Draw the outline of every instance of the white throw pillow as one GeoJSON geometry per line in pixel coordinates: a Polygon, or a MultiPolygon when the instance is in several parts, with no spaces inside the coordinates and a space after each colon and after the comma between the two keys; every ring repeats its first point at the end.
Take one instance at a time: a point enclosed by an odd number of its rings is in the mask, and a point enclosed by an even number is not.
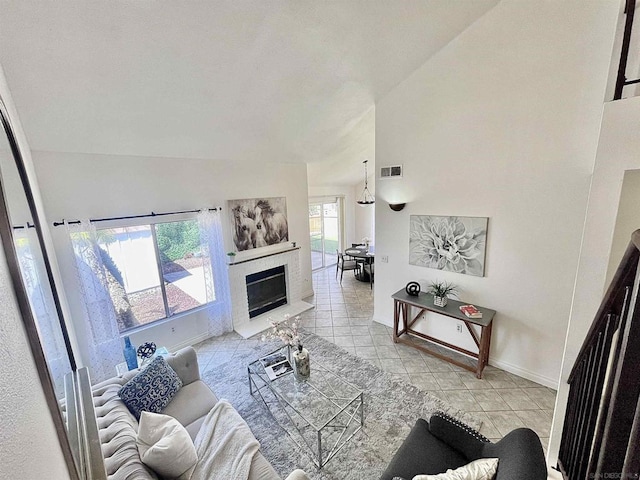
{"type": "Polygon", "coordinates": [[[413,477],[413,480],[491,480],[497,471],[498,463],[499,458],[481,458],[454,470],[450,469],[443,473],[435,475],[418,475],[413,477]]]}
{"type": "Polygon", "coordinates": [[[198,460],[195,447],[187,431],[175,418],[165,415],[143,411],[140,416],[137,445],[142,462],[161,476],[168,479],[189,479],[198,460]]]}

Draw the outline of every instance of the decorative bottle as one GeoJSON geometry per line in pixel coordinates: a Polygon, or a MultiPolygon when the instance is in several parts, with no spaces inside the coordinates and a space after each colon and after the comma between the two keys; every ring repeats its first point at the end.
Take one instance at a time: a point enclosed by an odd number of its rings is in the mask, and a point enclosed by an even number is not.
{"type": "Polygon", "coordinates": [[[135,347],[131,343],[129,336],[125,336],[125,346],[123,350],[124,357],[127,364],[128,370],[132,370],[138,367],[137,355],[135,347]]]}
{"type": "Polygon", "coordinates": [[[310,374],[310,359],[308,350],[299,344],[297,350],[293,354],[293,362],[294,372],[297,379],[302,380],[309,378],[310,374]]]}

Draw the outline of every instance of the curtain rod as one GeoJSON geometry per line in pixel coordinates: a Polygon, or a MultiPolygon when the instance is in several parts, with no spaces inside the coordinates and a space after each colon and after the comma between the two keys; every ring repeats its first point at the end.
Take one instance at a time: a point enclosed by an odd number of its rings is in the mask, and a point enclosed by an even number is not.
{"type": "Polygon", "coordinates": [[[26,225],[15,225],[11,227],[15,230],[20,229],[31,228],[35,228],[35,225],[30,223],[31,222],[27,222],[26,225]]]}
{"type": "MultiPolygon", "coordinates": [[[[192,209],[194,210],[189,210],[170,212],[156,213],[152,211],[150,214],[134,215],[129,216],[113,217],[93,219],[89,219],[89,223],[94,223],[107,221],[124,220],[142,218],[151,217],[155,217],[171,215],[190,213],[199,213],[202,209],[192,209]]],[[[59,222],[53,222],[53,227],[61,226],[67,224],[79,224],[82,222],[78,220],[66,221],[63,219],[59,222]]],[[[222,207],[217,207],[213,208],[209,208],[208,211],[215,211],[222,210],[222,207]]]]}

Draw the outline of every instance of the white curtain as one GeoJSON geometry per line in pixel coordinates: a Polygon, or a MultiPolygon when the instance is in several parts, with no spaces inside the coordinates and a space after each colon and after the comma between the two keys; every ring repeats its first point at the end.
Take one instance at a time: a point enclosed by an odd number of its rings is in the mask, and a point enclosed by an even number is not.
{"type": "Polygon", "coordinates": [[[14,241],[22,277],[28,296],[31,309],[33,313],[40,340],[50,372],[54,386],[56,395],[59,399],[64,397],[64,375],[72,370],[71,369],[54,300],[44,269],[44,261],[41,256],[35,256],[40,250],[37,244],[37,236],[34,229],[15,229],[14,234],[14,241]],[[36,245],[32,250],[31,245],[36,245]]]}
{"type": "Polygon", "coordinates": [[[115,366],[123,361],[122,349],[115,311],[109,292],[105,269],[97,240],[96,229],[89,221],[73,225],[67,225],[69,236],[74,253],[79,291],[83,301],[84,309],[84,339],[78,339],[84,343],[85,350],[88,354],[89,367],[92,383],[96,383],[114,376],[116,372],[115,366]]]}
{"type": "Polygon", "coordinates": [[[207,309],[209,321],[209,335],[217,336],[233,330],[231,307],[230,289],[227,272],[226,254],[224,248],[222,229],[221,211],[210,211],[206,209],[199,212],[198,217],[204,268],[207,299],[207,309]]]}

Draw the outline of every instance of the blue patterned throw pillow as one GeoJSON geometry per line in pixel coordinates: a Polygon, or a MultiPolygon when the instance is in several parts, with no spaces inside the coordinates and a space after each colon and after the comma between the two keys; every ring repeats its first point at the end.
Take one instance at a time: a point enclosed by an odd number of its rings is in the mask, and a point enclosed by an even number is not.
{"type": "Polygon", "coordinates": [[[154,413],[160,413],[169,403],[182,386],[182,382],[174,370],[170,367],[162,356],[157,356],[148,366],[136,375],[119,390],[118,394],[124,403],[134,416],[139,419],[142,411],[146,411],[154,413]]]}

